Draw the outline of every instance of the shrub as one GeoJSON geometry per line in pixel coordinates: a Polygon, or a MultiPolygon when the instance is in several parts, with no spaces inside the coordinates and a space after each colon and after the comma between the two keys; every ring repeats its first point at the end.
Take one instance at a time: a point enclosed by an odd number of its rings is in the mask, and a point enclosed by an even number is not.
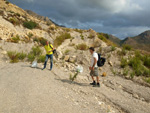
{"type": "Polygon", "coordinates": [[[20,60],[24,60],[26,58],[27,54],[26,54],[22,52],[23,53],[18,53],[18,59],[20,60]]]}
{"type": "Polygon", "coordinates": [[[91,33],[90,33],[88,37],[90,39],[96,38],[95,37],[95,35],[91,33]]]}
{"type": "Polygon", "coordinates": [[[45,55],[40,55],[42,56],[39,56],[37,61],[39,62],[37,63],[44,63],[45,61],[45,55]]]}
{"type": "Polygon", "coordinates": [[[13,37],[11,38],[12,42],[17,43],[20,41],[19,35],[16,35],[16,37],[13,37]]]}
{"type": "Polygon", "coordinates": [[[132,79],[133,79],[135,75],[135,72],[134,71],[130,73],[131,80],[132,79]]]}
{"type": "Polygon", "coordinates": [[[17,53],[12,51],[8,51],[7,54],[11,61],[9,62],[13,63],[17,63],[19,61],[18,54],[17,53]]]}
{"type": "Polygon", "coordinates": [[[150,56],[146,55],[145,55],[143,59],[143,63],[146,67],[150,68],[150,56]]]}
{"type": "Polygon", "coordinates": [[[71,51],[67,49],[68,50],[65,50],[64,54],[66,55],[71,51]]]}
{"type": "Polygon", "coordinates": [[[35,55],[33,53],[29,53],[27,57],[28,57],[28,61],[33,62],[35,59],[35,55]]]}
{"type": "Polygon", "coordinates": [[[150,76],[149,78],[145,78],[144,81],[148,83],[150,83],[150,76]]]}
{"type": "Polygon", "coordinates": [[[9,1],[5,1],[6,5],[7,4],[11,3],[9,1]]]}
{"type": "Polygon", "coordinates": [[[130,66],[134,69],[136,69],[140,67],[142,63],[140,59],[136,57],[133,57],[129,59],[129,66],[130,66]]]}
{"type": "Polygon", "coordinates": [[[34,55],[35,56],[40,56],[42,53],[42,51],[39,46],[35,46],[37,47],[32,47],[32,49],[30,53],[34,55]]]}
{"type": "Polygon", "coordinates": [[[121,49],[123,50],[117,52],[118,55],[121,56],[125,56],[127,53],[125,49],[121,49]]]}
{"type": "Polygon", "coordinates": [[[87,50],[88,48],[88,46],[84,43],[80,44],[79,44],[75,47],[79,50],[87,50]]]}
{"type": "Polygon", "coordinates": [[[121,61],[121,65],[120,63],[121,68],[125,68],[128,64],[127,59],[122,58],[121,61]]]}
{"type": "Polygon", "coordinates": [[[33,35],[31,32],[27,34],[30,39],[33,35]]]}
{"type": "Polygon", "coordinates": [[[82,35],[83,31],[84,30],[79,29],[75,29],[75,31],[81,33],[82,35]]]}
{"type": "Polygon", "coordinates": [[[123,45],[123,49],[128,50],[128,51],[132,50],[132,47],[129,45],[123,45]]]}
{"type": "Polygon", "coordinates": [[[82,33],[80,36],[83,41],[84,39],[84,37],[82,33]]]}
{"type": "Polygon", "coordinates": [[[20,24],[18,19],[14,18],[10,18],[9,21],[14,25],[19,25],[20,24]]]}
{"type": "Polygon", "coordinates": [[[39,40],[40,43],[43,47],[46,43],[47,41],[48,40],[42,37],[40,37],[39,40]]]}
{"type": "Polygon", "coordinates": [[[111,51],[115,51],[116,49],[116,47],[115,46],[111,46],[111,51]]]}
{"type": "Polygon", "coordinates": [[[23,26],[29,29],[33,29],[37,27],[39,25],[35,22],[31,21],[27,21],[23,23],[23,26]]]}
{"type": "Polygon", "coordinates": [[[65,33],[57,37],[56,38],[54,41],[54,45],[57,47],[61,45],[65,40],[66,39],[71,39],[72,38],[70,34],[69,33],[65,33]]]}
{"type": "Polygon", "coordinates": [[[128,69],[124,69],[123,71],[123,75],[126,76],[128,75],[129,70],[128,69]]]}

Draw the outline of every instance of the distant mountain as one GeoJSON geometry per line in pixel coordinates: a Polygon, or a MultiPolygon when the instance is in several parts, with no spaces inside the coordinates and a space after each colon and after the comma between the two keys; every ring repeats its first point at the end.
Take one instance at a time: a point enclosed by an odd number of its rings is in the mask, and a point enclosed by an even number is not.
{"type": "Polygon", "coordinates": [[[150,53],[150,30],[149,30],[147,31],[146,31],[142,33],[137,36],[133,37],[128,37],[125,39],[121,41],[121,45],[126,44],[131,46],[136,49],[141,49],[142,50],[149,51],[150,53]]]}
{"type": "Polygon", "coordinates": [[[109,35],[109,40],[116,44],[120,46],[121,44],[121,40],[118,38],[112,35],[109,35]]]}

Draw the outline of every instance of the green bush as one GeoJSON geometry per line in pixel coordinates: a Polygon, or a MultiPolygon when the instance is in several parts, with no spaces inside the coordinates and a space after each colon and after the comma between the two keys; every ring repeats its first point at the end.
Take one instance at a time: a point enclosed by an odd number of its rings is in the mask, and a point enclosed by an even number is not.
{"type": "Polygon", "coordinates": [[[35,55],[33,53],[29,53],[27,57],[28,57],[28,61],[33,62],[35,59],[35,55]]]}
{"type": "Polygon", "coordinates": [[[83,31],[84,30],[79,29],[75,29],[75,31],[81,33],[82,35],[83,31]]]}
{"type": "Polygon", "coordinates": [[[88,48],[88,46],[84,43],[80,44],[79,43],[76,47],[76,49],[81,50],[87,50],[88,48]]]}
{"type": "Polygon", "coordinates": [[[130,73],[130,77],[133,79],[135,75],[135,72],[134,71],[130,73]]]}
{"type": "Polygon", "coordinates": [[[111,51],[115,51],[116,49],[116,47],[115,46],[111,46],[111,51]]]}
{"type": "Polygon", "coordinates": [[[42,37],[41,37],[38,39],[40,43],[42,46],[46,45],[47,39],[46,39],[42,37]]]}
{"type": "Polygon", "coordinates": [[[143,63],[146,67],[150,68],[150,56],[146,55],[143,57],[143,63]]]}
{"type": "Polygon", "coordinates": [[[37,61],[39,62],[37,63],[44,63],[45,61],[45,55],[40,55],[42,56],[39,56],[37,61]]]}
{"type": "Polygon", "coordinates": [[[29,29],[33,29],[37,27],[39,25],[35,22],[31,21],[27,21],[23,23],[23,26],[29,29]]]}
{"type": "Polygon", "coordinates": [[[32,47],[32,49],[30,53],[31,53],[35,56],[40,56],[42,53],[42,51],[39,46],[35,46],[37,47],[32,47]]]}
{"type": "Polygon", "coordinates": [[[144,81],[148,83],[150,83],[150,76],[149,78],[145,78],[144,81]]]}
{"type": "Polygon", "coordinates": [[[26,58],[27,54],[22,52],[23,53],[18,53],[18,59],[20,60],[24,60],[26,58]]]}
{"type": "Polygon", "coordinates": [[[84,39],[84,37],[82,33],[80,36],[83,41],[84,39]]]}
{"type": "Polygon", "coordinates": [[[61,45],[66,39],[71,39],[72,38],[70,34],[69,33],[65,33],[57,37],[56,38],[54,41],[54,45],[57,47],[61,45]]]}
{"type": "Polygon", "coordinates": [[[19,60],[18,56],[19,58],[19,56],[16,52],[10,51],[8,51],[7,54],[11,61],[9,62],[13,63],[17,63],[19,60]]]}
{"type": "Polygon", "coordinates": [[[126,76],[128,75],[129,71],[128,69],[124,69],[123,71],[123,75],[126,76]]]}
{"type": "Polygon", "coordinates": [[[121,68],[126,68],[124,67],[128,66],[128,64],[127,59],[122,58],[121,61],[121,65],[120,63],[121,68]]]}
{"type": "Polygon", "coordinates": [[[9,21],[14,25],[19,25],[20,24],[18,19],[14,18],[10,18],[9,21]]]}
{"type": "Polygon", "coordinates": [[[128,51],[132,50],[132,47],[129,45],[123,45],[123,49],[128,50],[128,51]]]}
{"type": "Polygon", "coordinates": [[[32,33],[28,33],[28,37],[30,38],[34,35],[32,33]]]}
{"type": "Polygon", "coordinates": [[[64,54],[66,55],[71,51],[68,49],[66,50],[65,50],[64,54]]]}
{"type": "Polygon", "coordinates": [[[10,38],[12,39],[12,42],[17,43],[20,41],[19,35],[15,35],[17,36],[15,37],[10,38]]]}
{"type": "Polygon", "coordinates": [[[121,56],[125,56],[127,53],[125,49],[121,49],[123,50],[117,52],[118,55],[121,56]]]}

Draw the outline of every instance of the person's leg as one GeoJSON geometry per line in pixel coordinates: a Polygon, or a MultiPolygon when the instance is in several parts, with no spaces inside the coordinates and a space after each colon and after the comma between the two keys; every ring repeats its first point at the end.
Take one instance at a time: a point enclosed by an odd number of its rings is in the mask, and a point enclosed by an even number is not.
{"type": "Polygon", "coordinates": [[[93,75],[93,71],[91,69],[90,75],[93,81],[93,82],[89,84],[91,85],[96,85],[96,83],[93,75]]]}
{"type": "Polygon", "coordinates": [[[53,55],[54,54],[50,55],[50,70],[52,70],[53,66],[53,55]]]}
{"type": "Polygon", "coordinates": [[[46,55],[45,59],[44,68],[42,69],[45,69],[47,64],[48,59],[48,55],[46,55]]]}

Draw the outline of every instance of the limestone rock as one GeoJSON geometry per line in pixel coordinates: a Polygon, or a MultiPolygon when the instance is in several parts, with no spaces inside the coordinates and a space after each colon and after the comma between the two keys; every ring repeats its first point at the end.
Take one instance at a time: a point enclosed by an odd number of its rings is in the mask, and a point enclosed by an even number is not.
{"type": "Polygon", "coordinates": [[[70,57],[71,56],[67,55],[64,57],[64,61],[69,61],[70,57]]]}
{"type": "Polygon", "coordinates": [[[7,53],[7,51],[2,51],[1,54],[6,55],[7,53]]]}
{"type": "Polygon", "coordinates": [[[110,61],[107,63],[111,66],[113,66],[113,63],[110,61]]]}
{"type": "Polygon", "coordinates": [[[76,59],[76,56],[72,56],[71,58],[70,56],[69,62],[74,63],[75,63],[76,59]]]}

